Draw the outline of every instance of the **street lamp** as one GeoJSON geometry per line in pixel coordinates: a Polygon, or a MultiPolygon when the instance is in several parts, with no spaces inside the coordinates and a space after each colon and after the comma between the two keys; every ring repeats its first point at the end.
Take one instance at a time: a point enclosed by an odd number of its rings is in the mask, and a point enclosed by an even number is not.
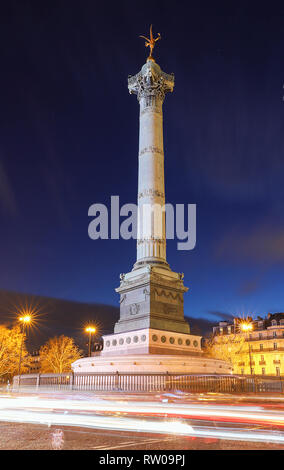
{"type": "MultiPolygon", "coordinates": [[[[253,330],[253,324],[250,322],[242,322],[240,326],[242,331],[248,333],[253,330]]],[[[253,374],[252,364],[251,355],[251,349],[249,340],[249,336],[247,336],[248,346],[249,356],[250,368],[250,372],[252,376],[253,374]]]]}
{"type": "Polygon", "coordinates": [[[89,326],[85,328],[85,332],[89,334],[88,352],[88,357],[91,357],[91,346],[92,334],[94,334],[96,333],[96,329],[95,327],[90,325],[91,326],[89,326]]]}
{"type": "Polygon", "coordinates": [[[242,331],[246,331],[247,332],[252,330],[253,328],[252,323],[244,322],[241,325],[241,327],[242,331]]]}
{"type": "Polygon", "coordinates": [[[19,375],[18,384],[20,388],[21,369],[22,355],[24,337],[25,328],[30,324],[32,320],[32,316],[29,314],[24,314],[24,315],[18,318],[18,319],[21,324],[21,339],[20,354],[19,358],[18,377],[19,375]]]}

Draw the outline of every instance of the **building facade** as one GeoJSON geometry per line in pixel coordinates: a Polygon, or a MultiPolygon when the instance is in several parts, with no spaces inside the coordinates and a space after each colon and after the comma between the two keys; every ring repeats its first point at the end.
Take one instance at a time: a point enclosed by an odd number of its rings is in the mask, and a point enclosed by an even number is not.
{"type": "Polygon", "coordinates": [[[233,369],[235,374],[250,375],[273,376],[284,376],[284,313],[269,313],[265,318],[257,317],[257,319],[248,319],[251,328],[244,331],[241,327],[243,321],[235,317],[234,322],[219,322],[219,325],[213,328],[214,341],[225,344],[228,349],[234,342],[239,342],[239,347],[232,356],[233,369]]]}

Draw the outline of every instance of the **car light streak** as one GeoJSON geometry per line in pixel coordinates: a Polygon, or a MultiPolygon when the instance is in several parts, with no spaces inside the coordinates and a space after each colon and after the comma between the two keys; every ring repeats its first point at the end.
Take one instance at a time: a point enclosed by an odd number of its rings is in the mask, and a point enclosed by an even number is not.
{"type": "Polygon", "coordinates": [[[275,410],[267,410],[260,406],[235,406],[226,405],[186,403],[136,402],[102,400],[94,398],[92,402],[88,400],[75,400],[63,395],[63,398],[44,398],[40,396],[0,396],[0,421],[37,423],[51,425],[79,426],[99,429],[175,435],[181,435],[191,437],[278,443],[284,444],[284,432],[267,429],[247,429],[239,424],[261,424],[270,427],[274,425],[280,428],[284,425],[284,412],[275,410]],[[204,420],[204,426],[196,426],[192,423],[181,422],[180,418],[195,420],[204,420]],[[211,422],[226,423],[226,427],[215,427],[208,424],[211,422]],[[228,427],[229,422],[238,426],[238,428],[228,427]]]}
{"type": "Polygon", "coordinates": [[[119,402],[99,401],[87,402],[62,399],[46,399],[30,396],[32,397],[0,398],[0,409],[10,408],[35,409],[65,411],[108,414],[119,413],[139,417],[160,417],[192,419],[254,424],[271,425],[282,427],[284,426],[284,413],[280,411],[265,410],[260,407],[230,406],[218,405],[182,404],[143,402],[119,402]]]}
{"type": "Polygon", "coordinates": [[[198,427],[193,427],[185,423],[177,421],[155,421],[112,417],[100,416],[64,414],[56,414],[49,412],[41,412],[17,410],[7,410],[1,413],[1,421],[16,422],[23,422],[52,425],[84,427],[108,430],[140,432],[189,436],[204,438],[213,438],[229,440],[264,442],[277,443],[284,444],[284,435],[281,433],[258,431],[236,430],[229,428],[217,429],[198,427]]]}

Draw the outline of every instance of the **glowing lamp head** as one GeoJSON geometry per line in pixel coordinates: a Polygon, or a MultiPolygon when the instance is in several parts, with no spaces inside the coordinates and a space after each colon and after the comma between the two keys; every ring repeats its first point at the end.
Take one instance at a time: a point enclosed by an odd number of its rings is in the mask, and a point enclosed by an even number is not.
{"type": "Polygon", "coordinates": [[[87,326],[89,327],[86,327],[85,331],[88,333],[92,334],[96,332],[96,328],[92,326],[87,326]]]}
{"type": "Polygon", "coordinates": [[[29,314],[25,315],[19,318],[19,322],[20,321],[26,324],[30,323],[32,318],[31,315],[27,315],[29,314]]]}
{"type": "Polygon", "coordinates": [[[251,323],[242,323],[241,326],[241,330],[245,332],[250,331],[254,328],[253,327],[251,323]]]}

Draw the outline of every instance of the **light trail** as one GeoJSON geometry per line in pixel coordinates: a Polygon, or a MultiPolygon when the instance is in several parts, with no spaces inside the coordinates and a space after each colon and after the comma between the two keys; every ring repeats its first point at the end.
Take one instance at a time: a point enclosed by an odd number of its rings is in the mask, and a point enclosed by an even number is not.
{"type": "Polygon", "coordinates": [[[119,431],[127,431],[139,433],[165,434],[175,436],[184,436],[202,438],[209,438],[239,441],[266,442],[284,445],[284,432],[278,430],[274,431],[270,429],[247,429],[239,424],[256,424],[263,423],[268,427],[275,425],[281,428],[284,423],[284,412],[266,410],[259,406],[236,406],[205,404],[182,404],[143,402],[111,402],[107,400],[90,401],[74,400],[69,398],[57,399],[49,399],[38,396],[25,397],[21,396],[0,396],[0,421],[35,423],[39,424],[84,427],[96,429],[119,431]],[[208,421],[203,426],[182,422],[180,418],[208,421]],[[209,425],[212,421],[225,422],[225,426],[216,428],[215,424],[209,425]],[[228,425],[229,422],[239,428],[228,425]]]}
{"type": "Polygon", "coordinates": [[[205,404],[184,404],[141,402],[112,402],[99,400],[99,401],[88,402],[65,399],[46,399],[36,396],[29,396],[31,397],[0,398],[0,409],[11,408],[38,409],[64,411],[64,410],[75,411],[83,411],[91,413],[101,413],[105,414],[110,413],[120,413],[138,417],[159,417],[192,419],[199,420],[257,424],[266,425],[275,425],[280,427],[284,427],[284,412],[280,411],[266,410],[258,406],[254,407],[205,404]]]}
{"type": "Polygon", "coordinates": [[[68,414],[59,414],[47,412],[35,412],[19,410],[7,410],[1,413],[0,421],[13,422],[23,422],[46,425],[86,427],[90,428],[117,431],[129,431],[137,433],[148,433],[186,436],[191,437],[223,439],[237,441],[266,442],[284,445],[284,434],[270,431],[249,431],[241,429],[235,430],[231,428],[217,429],[198,427],[193,427],[185,423],[177,421],[155,421],[136,419],[122,418],[102,416],[78,415],[68,414]]]}

